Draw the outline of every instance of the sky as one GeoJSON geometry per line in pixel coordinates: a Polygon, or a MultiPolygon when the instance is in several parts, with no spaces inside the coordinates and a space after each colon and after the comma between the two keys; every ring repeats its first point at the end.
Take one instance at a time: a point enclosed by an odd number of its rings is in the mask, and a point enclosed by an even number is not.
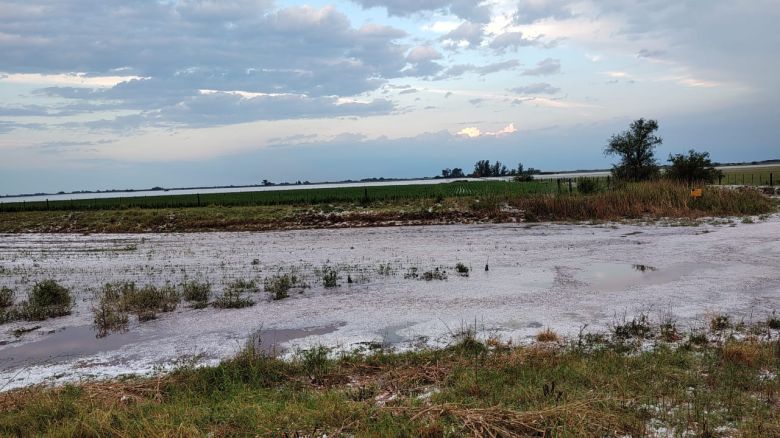
{"type": "Polygon", "coordinates": [[[615,159],[602,154],[608,138],[639,117],[658,119],[664,143],[657,151],[658,160],[692,149],[708,151],[716,162],[737,162],[780,158],[777,72],[780,66],[780,2],[773,0],[339,0],[0,0],[0,194],[135,188],[257,184],[261,181],[329,181],[375,177],[403,178],[438,175],[443,168],[461,167],[468,172],[480,158],[548,170],[606,168],[615,159]]]}

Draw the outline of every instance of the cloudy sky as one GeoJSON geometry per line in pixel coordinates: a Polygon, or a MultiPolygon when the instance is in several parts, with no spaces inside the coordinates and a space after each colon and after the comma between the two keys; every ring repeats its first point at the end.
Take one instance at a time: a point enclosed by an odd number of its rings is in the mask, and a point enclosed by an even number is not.
{"type": "Polygon", "coordinates": [[[339,0],[0,0],[0,194],[63,190],[251,184],[261,181],[329,180],[436,175],[444,166],[470,168],[482,158],[552,170],[604,167],[610,163],[601,152],[608,137],[638,117],[658,118],[664,143],[658,158],[693,148],[710,151],[715,160],[726,162],[780,158],[777,72],[780,67],[780,3],[773,0],[339,0]]]}

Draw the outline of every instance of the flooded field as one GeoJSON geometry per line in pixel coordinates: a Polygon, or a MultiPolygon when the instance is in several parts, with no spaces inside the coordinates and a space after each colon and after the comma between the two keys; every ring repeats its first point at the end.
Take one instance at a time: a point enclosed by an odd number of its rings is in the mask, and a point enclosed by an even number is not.
{"type": "Polygon", "coordinates": [[[754,223],[720,223],[692,227],[609,225],[479,225],[296,231],[292,232],[116,235],[77,235],[25,234],[0,236],[0,285],[14,288],[20,301],[35,282],[51,278],[72,289],[77,301],[71,315],[38,322],[16,322],[0,325],[0,391],[41,382],[64,382],[85,378],[160,371],[185,364],[214,363],[233,354],[255,335],[267,351],[286,355],[319,344],[340,349],[404,348],[439,347],[452,341],[464,328],[476,326],[481,336],[497,336],[523,343],[546,326],[564,335],[576,335],[585,325],[590,330],[606,330],[613,322],[645,312],[654,318],[672,315],[683,325],[696,326],[718,311],[758,321],[780,307],[780,217],[754,223]],[[216,297],[237,280],[256,285],[246,295],[255,305],[240,309],[195,308],[183,301],[173,311],[143,323],[132,317],[125,329],[97,339],[93,324],[96,295],[106,282],[132,281],[138,286],[178,285],[186,281],[209,283],[216,297]],[[262,288],[265,279],[280,274],[295,275],[301,287],[292,288],[287,298],[276,300],[262,288]]]}

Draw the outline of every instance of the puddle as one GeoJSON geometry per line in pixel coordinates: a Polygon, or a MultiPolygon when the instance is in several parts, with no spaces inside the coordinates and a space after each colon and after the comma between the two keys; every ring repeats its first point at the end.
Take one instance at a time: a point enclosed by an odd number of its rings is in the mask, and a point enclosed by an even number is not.
{"type": "Polygon", "coordinates": [[[260,349],[270,355],[275,355],[283,353],[288,350],[279,346],[293,340],[314,336],[323,335],[335,332],[341,327],[346,325],[344,322],[322,327],[311,327],[296,329],[261,329],[255,333],[261,340],[260,349]]]}
{"type": "MultiPolygon", "coordinates": [[[[40,340],[19,346],[4,348],[0,357],[0,370],[9,370],[17,367],[62,362],[76,358],[94,355],[105,351],[116,350],[124,346],[142,340],[141,334],[132,332],[116,333],[103,338],[96,338],[95,332],[91,326],[78,326],[65,328],[40,340]]],[[[143,340],[149,340],[148,336],[143,340]]]]}
{"type": "Polygon", "coordinates": [[[686,263],[667,268],[661,269],[648,265],[612,263],[596,263],[588,267],[586,272],[580,279],[586,282],[595,290],[609,292],[620,291],[638,285],[656,285],[672,282],[693,271],[699,270],[708,267],[700,264],[686,263]]]}
{"type": "Polygon", "coordinates": [[[399,324],[385,327],[380,333],[382,336],[382,344],[387,345],[391,345],[400,344],[409,339],[407,336],[401,335],[400,336],[399,332],[407,329],[415,325],[416,324],[412,322],[407,323],[399,324]]]}

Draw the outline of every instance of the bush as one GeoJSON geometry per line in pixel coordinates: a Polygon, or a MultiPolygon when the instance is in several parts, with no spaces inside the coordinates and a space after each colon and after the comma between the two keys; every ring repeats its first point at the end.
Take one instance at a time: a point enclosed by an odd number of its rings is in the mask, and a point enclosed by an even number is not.
{"type": "Polygon", "coordinates": [[[183,299],[189,302],[203,303],[207,303],[211,295],[211,287],[209,283],[200,283],[196,281],[183,282],[181,286],[183,299]]]}
{"type": "Polygon", "coordinates": [[[34,285],[29,295],[28,301],[22,304],[11,313],[14,319],[22,319],[30,321],[41,321],[49,318],[63,316],[70,314],[72,302],[73,301],[70,290],[60,285],[55,280],[45,280],[34,285]]]}
{"type": "Polygon", "coordinates": [[[0,290],[0,309],[6,309],[14,305],[15,292],[11,289],[3,286],[0,290]]]}
{"type": "Polygon", "coordinates": [[[337,271],[332,268],[326,267],[323,271],[322,281],[325,288],[334,288],[339,286],[338,283],[339,276],[337,271]]]}
{"type": "Polygon", "coordinates": [[[70,308],[72,301],[70,290],[60,285],[55,280],[45,280],[34,285],[32,290],[29,295],[28,305],[35,307],[48,307],[52,306],[65,307],[70,308]]]}
{"type": "Polygon", "coordinates": [[[97,305],[93,306],[93,324],[99,338],[104,337],[113,332],[126,330],[129,320],[128,313],[123,298],[127,290],[135,290],[135,283],[107,283],[103,288],[99,297],[97,305]]]}
{"type": "Polygon", "coordinates": [[[723,173],[714,167],[707,152],[698,153],[690,149],[687,156],[680,154],[672,155],[670,154],[668,160],[671,164],[665,174],[666,177],[674,180],[683,181],[692,184],[696,182],[709,183],[716,181],[723,173]]]}
{"type": "Polygon", "coordinates": [[[264,290],[271,295],[273,300],[280,300],[289,297],[289,290],[299,284],[298,276],[291,274],[280,274],[269,277],[264,280],[264,290]]]}
{"type": "Polygon", "coordinates": [[[602,187],[596,179],[588,178],[583,178],[577,182],[577,189],[579,193],[584,194],[589,194],[596,193],[602,191],[602,187]]]}
{"type": "Polygon", "coordinates": [[[423,273],[421,278],[426,281],[439,280],[447,280],[447,274],[445,270],[441,270],[437,267],[432,271],[427,271],[423,273]]]}
{"type": "Polygon", "coordinates": [[[228,288],[223,293],[223,295],[217,298],[212,305],[217,308],[228,309],[233,309],[249,307],[255,304],[250,298],[244,298],[243,293],[241,290],[233,288],[228,288]]]}
{"type": "Polygon", "coordinates": [[[455,267],[456,272],[462,276],[469,276],[469,273],[470,269],[464,264],[460,262],[458,262],[455,267]]]}

